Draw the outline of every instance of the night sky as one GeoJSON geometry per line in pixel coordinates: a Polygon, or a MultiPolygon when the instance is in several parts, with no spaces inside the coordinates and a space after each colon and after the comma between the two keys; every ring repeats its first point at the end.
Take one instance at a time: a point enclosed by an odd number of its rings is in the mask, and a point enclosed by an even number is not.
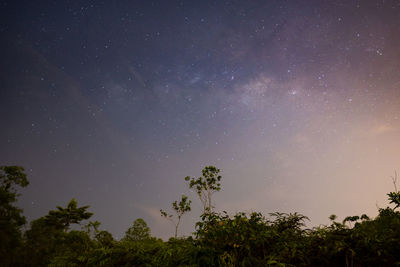
{"type": "Polygon", "coordinates": [[[348,215],[377,215],[377,208],[388,205],[386,193],[393,189],[391,177],[400,167],[400,1],[381,0],[339,1],[145,1],[2,1],[0,5],[0,165],[20,165],[25,167],[30,184],[22,193],[19,203],[29,220],[43,216],[57,205],[64,206],[74,196],[80,205],[90,205],[95,219],[119,239],[136,218],[145,218],[155,236],[166,238],[173,235],[173,225],[160,216],[159,209],[170,210],[170,203],[186,193],[193,201],[193,211],[183,218],[182,234],[193,232],[201,210],[201,204],[185,183],[184,176],[200,176],[203,166],[214,165],[222,170],[222,190],[214,196],[216,211],[259,211],[266,215],[270,212],[299,212],[311,218],[310,226],[328,223],[328,216],[335,213],[341,219],[348,215]]]}

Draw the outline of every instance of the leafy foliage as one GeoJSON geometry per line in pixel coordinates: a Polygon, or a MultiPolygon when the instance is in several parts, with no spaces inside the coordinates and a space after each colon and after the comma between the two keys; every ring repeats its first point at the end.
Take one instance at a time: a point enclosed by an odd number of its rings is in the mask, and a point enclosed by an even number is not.
{"type": "Polygon", "coordinates": [[[25,258],[24,262],[29,262],[29,266],[40,266],[44,265],[49,264],[51,258],[55,251],[58,242],[61,238],[63,231],[53,225],[49,225],[44,216],[35,220],[30,223],[30,229],[25,232],[24,235],[25,245],[24,243],[25,258]]]}
{"type": "Polygon", "coordinates": [[[94,214],[85,210],[89,208],[89,206],[77,207],[77,201],[73,198],[68,204],[66,208],[62,208],[61,206],[57,206],[57,210],[53,210],[49,211],[49,214],[45,217],[48,224],[53,225],[62,229],[66,231],[68,230],[71,224],[79,224],[83,220],[88,219],[94,214]]]}
{"type": "Polygon", "coordinates": [[[133,222],[133,226],[128,229],[125,234],[124,240],[133,241],[142,241],[150,238],[150,229],[147,225],[147,224],[143,219],[139,218],[133,222]]]}
{"type": "Polygon", "coordinates": [[[19,166],[0,166],[0,259],[7,265],[15,264],[18,259],[18,254],[16,250],[11,248],[20,247],[21,237],[21,227],[26,223],[26,219],[22,214],[22,210],[14,205],[19,195],[17,192],[17,186],[22,187],[26,187],[29,183],[24,172],[24,168],[19,166]]]}
{"type": "Polygon", "coordinates": [[[220,169],[213,166],[206,166],[202,171],[202,176],[197,178],[185,177],[185,181],[189,182],[189,189],[195,189],[198,196],[203,205],[203,213],[207,213],[212,212],[213,207],[212,202],[212,196],[214,192],[220,191],[221,187],[220,183],[222,176],[219,175],[220,169]]]}
{"type": "MultiPolygon", "coordinates": [[[[25,221],[21,210],[13,205],[17,198],[17,186],[25,187],[28,183],[22,167],[12,167],[1,167],[0,180],[1,198],[1,251],[0,266],[7,266],[393,266],[400,265],[400,217],[397,188],[388,194],[389,200],[395,207],[380,208],[377,218],[369,218],[366,214],[345,217],[340,223],[335,215],[330,216],[331,224],[307,229],[304,223],[309,219],[302,214],[274,212],[265,217],[260,213],[254,212],[249,214],[242,212],[231,215],[226,212],[219,213],[211,210],[211,198],[207,199],[205,210],[196,226],[195,234],[186,238],[170,238],[167,242],[150,236],[150,229],[143,219],[138,218],[126,232],[125,237],[118,241],[107,231],[99,229],[101,224],[97,221],[87,223],[82,230],[69,230],[70,224],[78,224],[91,217],[92,213],[86,211],[89,206],[79,207],[73,198],[65,208],[58,207],[47,215],[31,222],[28,230],[22,236],[20,228],[25,221]]],[[[191,180],[192,187],[202,194],[220,190],[218,174],[219,170],[214,167],[206,167],[200,180],[191,180]]],[[[190,201],[184,194],[180,201],[174,201],[172,205],[178,220],[190,209],[190,201]]],[[[161,210],[163,216],[169,218],[174,217],[161,210]]]]}
{"type": "Polygon", "coordinates": [[[179,223],[180,225],[181,218],[183,215],[191,210],[191,200],[188,200],[188,196],[182,195],[180,202],[175,201],[172,203],[173,209],[177,215],[177,220],[176,222],[172,220],[173,215],[171,215],[161,209],[160,212],[162,217],[172,221],[175,225],[175,238],[177,238],[179,223]]]}
{"type": "Polygon", "coordinates": [[[389,198],[390,203],[392,203],[396,205],[394,209],[400,207],[400,193],[397,189],[397,172],[395,172],[395,176],[394,177],[392,176],[393,183],[395,190],[394,192],[390,192],[387,194],[389,198]]]}

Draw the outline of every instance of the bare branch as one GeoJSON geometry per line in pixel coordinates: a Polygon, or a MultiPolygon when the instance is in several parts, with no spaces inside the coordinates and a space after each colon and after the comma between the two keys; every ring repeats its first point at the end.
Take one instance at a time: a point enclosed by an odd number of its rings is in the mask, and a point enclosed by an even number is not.
{"type": "Polygon", "coordinates": [[[392,180],[395,190],[395,192],[398,193],[397,186],[397,171],[395,171],[395,176],[393,177],[394,176],[389,176],[393,179],[392,180]]]}

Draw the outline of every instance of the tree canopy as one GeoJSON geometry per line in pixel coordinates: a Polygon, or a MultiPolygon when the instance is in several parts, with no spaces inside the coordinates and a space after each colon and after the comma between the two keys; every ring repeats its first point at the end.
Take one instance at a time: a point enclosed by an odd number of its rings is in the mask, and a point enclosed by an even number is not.
{"type": "Polygon", "coordinates": [[[26,222],[25,216],[22,215],[23,211],[22,209],[17,207],[14,203],[17,202],[19,195],[17,191],[18,187],[26,187],[29,183],[24,172],[24,168],[19,166],[0,166],[0,257],[6,265],[14,262],[16,257],[18,257],[16,251],[10,251],[9,247],[18,247],[21,242],[21,228],[26,222]]]}
{"type": "Polygon", "coordinates": [[[90,218],[93,214],[93,213],[85,211],[90,207],[89,206],[77,207],[77,202],[74,198],[68,203],[66,208],[59,206],[55,207],[58,209],[49,211],[49,214],[45,217],[48,224],[53,225],[62,229],[67,230],[71,224],[79,224],[82,220],[86,220],[90,218]]]}
{"type": "Polygon", "coordinates": [[[185,181],[189,182],[188,184],[190,189],[194,189],[203,205],[203,213],[208,213],[212,212],[213,207],[212,202],[212,196],[215,192],[220,191],[221,187],[221,183],[220,182],[222,178],[219,174],[220,170],[214,166],[206,166],[202,171],[202,176],[197,178],[192,178],[189,176],[185,177],[185,181]]]}
{"type": "Polygon", "coordinates": [[[141,218],[139,218],[134,221],[132,226],[126,231],[125,235],[124,240],[133,241],[140,241],[145,240],[150,238],[150,229],[147,225],[147,223],[141,218]]]}
{"type": "Polygon", "coordinates": [[[161,216],[175,223],[175,237],[176,239],[178,234],[178,230],[180,223],[181,219],[183,215],[191,210],[191,200],[188,200],[188,198],[186,195],[182,195],[180,200],[179,203],[175,200],[172,204],[173,210],[174,210],[177,216],[177,220],[175,221],[172,219],[173,215],[169,214],[163,210],[162,209],[160,210],[161,216]]]}
{"type": "MultiPolygon", "coordinates": [[[[335,214],[330,216],[330,224],[306,229],[305,223],[308,219],[304,214],[273,212],[266,216],[258,212],[229,214],[225,211],[217,212],[212,209],[211,198],[200,198],[205,205],[205,209],[196,225],[192,236],[177,238],[177,230],[181,217],[189,211],[191,201],[183,194],[180,200],[172,202],[173,215],[161,210],[163,217],[177,219],[175,237],[165,241],[152,237],[150,229],[146,222],[140,218],[136,219],[121,240],[116,240],[108,231],[100,229],[101,224],[96,221],[81,225],[82,230],[70,230],[72,224],[81,224],[93,215],[86,206],[79,207],[76,200],[72,199],[65,208],[59,206],[44,216],[32,221],[23,235],[21,229],[25,221],[21,209],[15,206],[18,195],[18,188],[29,184],[21,166],[0,167],[1,212],[0,245],[0,266],[7,266],[395,266],[400,264],[400,217],[398,195],[395,178],[393,178],[395,190],[388,193],[388,199],[391,206],[379,209],[377,217],[371,218],[364,214],[347,216],[340,222],[335,214]]],[[[188,179],[190,188],[194,188],[199,195],[220,190],[219,168],[207,167],[203,170],[203,176],[197,179],[188,179]]]]}

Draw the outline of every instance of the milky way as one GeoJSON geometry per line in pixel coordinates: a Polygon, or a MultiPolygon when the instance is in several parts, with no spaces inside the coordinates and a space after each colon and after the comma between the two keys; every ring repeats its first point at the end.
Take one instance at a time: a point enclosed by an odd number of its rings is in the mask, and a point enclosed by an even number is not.
{"type": "Polygon", "coordinates": [[[170,203],[186,193],[193,200],[194,210],[184,221],[184,234],[192,232],[201,210],[195,194],[189,191],[183,179],[187,175],[198,176],[205,165],[214,165],[223,170],[222,191],[215,195],[216,210],[236,211],[285,212],[301,212],[311,219],[310,226],[328,222],[328,216],[334,212],[340,217],[365,213],[375,216],[379,207],[387,206],[386,193],[393,188],[390,177],[400,166],[400,1],[119,1],[102,3],[97,1],[41,2],[6,1],[1,4],[0,86],[0,165],[18,164],[25,167],[31,184],[22,193],[20,204],[29,220],[42,216],[57,205],[65,205],[73,196],[82,204],[89,204],[103,228],[120,238],[135,218],[144,217],[156,236],[167,237],[173,233],[171,227],[159,214],[159,209],[169,209],[170,203]]]}

